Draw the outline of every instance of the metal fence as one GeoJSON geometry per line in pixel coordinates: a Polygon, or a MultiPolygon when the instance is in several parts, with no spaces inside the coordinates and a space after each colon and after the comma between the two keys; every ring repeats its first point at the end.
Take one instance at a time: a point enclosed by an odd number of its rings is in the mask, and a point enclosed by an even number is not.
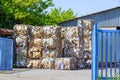
{"type": "Polygon", "coordinates": [[[120,40],[119,42],[120,38],[120,30],[113,29],[111,30],[106,28],[102,29],[97,26],[97,24],[95,24],[92,32],[92,80],[98,80],[96,79],[100,78],[100,80],[111,80],[118,74],[119,76],[120,72],[120,40]]]}
{"type": "Polygon", "coordinates": [[[13,40],[12,39],[2,38],[0,36],[0,70],[11,70],[12,69],[13,59],[13,40]]]}

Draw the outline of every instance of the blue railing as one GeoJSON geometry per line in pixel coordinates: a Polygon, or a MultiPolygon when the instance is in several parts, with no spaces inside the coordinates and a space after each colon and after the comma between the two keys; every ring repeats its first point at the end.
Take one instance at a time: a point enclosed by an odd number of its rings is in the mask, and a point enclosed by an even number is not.
{"type": "Polygon", "coordinates": [[[95,24],[92,32],[92,80],[97,80],[98,78],[98,77],[102,79],[102,80],[106,80],[110,79],[114,77],[118,74],[120,74],[120,40],[119,42],[120,38],[120,30],[108,30],[104,28],[104,30],[99,28],[98,28],[97,24],[95,24]]]}

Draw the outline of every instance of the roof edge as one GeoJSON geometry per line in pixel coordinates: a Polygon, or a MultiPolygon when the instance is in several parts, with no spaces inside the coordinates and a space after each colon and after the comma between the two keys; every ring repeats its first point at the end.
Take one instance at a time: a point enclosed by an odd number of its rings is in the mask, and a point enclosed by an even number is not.
{"type": "Polygon", "coordinates": [[[82,16],[72,19],[68,20],[58,23],[59,24],[60,24],[70,21],[78,19],[84,17],[91,15],[93,15],[104,12],[115,9],[120,8],[120,6],[118,6],[116,7],[104,10],[97,12],[89,14],[82,16]]]}

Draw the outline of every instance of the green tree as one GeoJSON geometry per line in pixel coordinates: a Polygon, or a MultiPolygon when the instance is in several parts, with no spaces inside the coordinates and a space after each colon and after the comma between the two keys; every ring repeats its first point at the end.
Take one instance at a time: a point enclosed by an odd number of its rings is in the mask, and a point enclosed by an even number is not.
{"type": "Polygon", "coordinates": [[[45,19],[44,17],[46,16],[46,12],[45,10],[49,7],[53,6],[52,1],[53,0],[0,0],[0,16],[1,14],[0,19],[1,19],[0,22],[0,27],[6,27],[7,25],[7,28],[12,28],[14,24],[19,23],[25,24],[38,25],[44,25],[44,19],[45,19]]]}
{"type": "Polygon", "coordinates": [[[48,13],[49,20],[48,18],[49,21],[45,24],[53,25],[56,25],[61,22],[75,18],[76,18],[77,14],[74,14],[74,13],[71,8],[67,10],[63,10],[60,8],[55,8],[51,9],[51,11],[52,12],[48,13]]]}
{"type": "Polygon", "coordinates": [[[0,28],[7,28],[12,29],[15,24],[25,24],[36,25],[40,26],[45,25],[56,25],[60,22],[71,19],[75,18],[77,16],[73,13],[72,9],[64,10],[63,10],[60,8],[56,9],[58,8],[52,8],[50,12],[46,11],[49,10],[47,9],[54,6],[53,2],[51,1],[53,0],[0,0],[0,28]]]}

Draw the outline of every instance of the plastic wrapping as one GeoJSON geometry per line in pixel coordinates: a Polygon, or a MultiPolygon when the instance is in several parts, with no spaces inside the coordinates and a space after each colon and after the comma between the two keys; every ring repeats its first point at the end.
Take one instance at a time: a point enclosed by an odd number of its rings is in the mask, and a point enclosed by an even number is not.
{"type": "Polygon", "coordinates": [[[54,69],[55,59],[53,58],[43,58],[41,62],[41,69],[54,69]]]}
{"type": "Polygon", "coordinates": [[[55,69],[62,70],[67,70],[76,69],[75,64],[75,58],[69,57],[67,58],[56,58],[55,63],[55,69]]]}

